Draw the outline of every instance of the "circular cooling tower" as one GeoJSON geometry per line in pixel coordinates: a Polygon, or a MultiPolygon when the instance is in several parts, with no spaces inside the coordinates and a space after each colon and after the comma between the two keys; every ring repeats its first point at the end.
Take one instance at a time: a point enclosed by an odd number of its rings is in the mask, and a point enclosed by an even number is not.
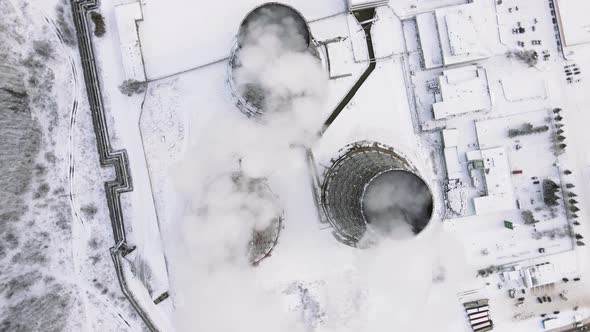
{"type": "Polygon", "coordinates": [[[249,177],[240,172],[225,174],[217,178],[206,187],[209,194],[206,205],[200,211],[201,215],[217,219],[213,221],[221,220],[229,214],[233,217],[245,222],[253,224],[249,235],[250,239],[246,249],[247,258],[252,265],[256,265],[265,258],[269,257],[275,245],[277,244],[283,221],[283,213],[278,198],[270,189],[265,178],[257,178],[249,177]]]}
{"type": "Polygon", "coordinates": [[[245,45],[249,43],[256,42],[260,36],[261,30],[268,27],[279,26],[285,27],[286,29],[278,31],[278,36],[290,42],[284,45],[291,48],[295,51],[304,51],[309,47],[311,40],[311,34],[305,18],[296,10],[290,6],[273,2],[262,4],[248,13],[240,25],[237,37],[237,41],[238,45],[245,45]],[[297,38],[292,37],[301,37],[301,39],[297,38]]]}
{"type": "Polygon", "coordinates": [[[346,147],[325,174],[321,195],[321,204],[326,217],[335,230],[335,234],[345,243],[355,246],[362,239],[370,239],[365,243],[369,244],[373,242],[367,235],[389,237],[398,239],[411,237],[421,232],[427,225],[433,213],[433,198],[429,187],[419,175],[416,168],[404,157],[395,152],[393,148],[374,142],[359,142],[346,147]]]}
{"type": "Polygon", "coordinates": [[[236,173],[232,178],[236,186],[236,191],[247,193],[254,197],[255,201],[250,203],[249,209],[262,208],[262,205],[270,207],[273,212],[270,216],[268,213],[262,213],[262,218],[270,218],[261,222],[267,226],[257,229],[256,227],[252,229],[251,240],[248,245],[248,257],[251,264],[256,265],[265,258],[269,257],[274,247],[277,243],[282,225],[283,216],[278,199],[270,189],[265,178],[253,178],[245,176],[240,173],[236,173]]]}
{"type": "Polygon", "coordinates": [[[258,7],[249,12],[240,25],[237,35],[237,39],[230,56],[228,69],[230,86],[233,94],[237,100],[237,104],[240,110],[249,117],[261,117],[270,107],[274,110],[281,110],[288,109],[291,99],[298,96],[273,91],[274,86],[263,82],[256,77],[270,66],[274,66],[278,69],[284,69],[274,61],[288,54],[309,54],[321,64],[320,55],[314,44],[308,25],[304,17],[298,11],[291,7],[280,3],[270,2],[258,7]],[[269,97],[272,92],[273,98],[269,97]]]}

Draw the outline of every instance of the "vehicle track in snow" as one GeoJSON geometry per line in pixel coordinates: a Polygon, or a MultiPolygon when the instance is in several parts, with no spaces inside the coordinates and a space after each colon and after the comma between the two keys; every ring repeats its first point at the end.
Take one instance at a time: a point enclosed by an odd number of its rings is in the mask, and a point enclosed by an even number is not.
{"type": "Polygon", "coordinates": [[[84,224],[84,220],[80,217],[79,208],[74,189],[75,175],[75,133],[80,93],[78,81],[78,74],[75,62],[68,47],[64,42],[62,32],[53,20],[43,13],[45,20],[58,39],[62,52],[68,60],[70,67],[70,73],[72,77],[72,98],[68,131],[68,193],[72,214],[75,220],[72,224],[72,256],[74,268],[74,273],[76,277],[76,283],[82,290],[81,295],[85,318],[85,330],[89,330],[90,319],[89,314],[89,308],[86,282],[84,280],[81,264],[85,255],[86,241],[88,237],[88,231],[84,224]]]}

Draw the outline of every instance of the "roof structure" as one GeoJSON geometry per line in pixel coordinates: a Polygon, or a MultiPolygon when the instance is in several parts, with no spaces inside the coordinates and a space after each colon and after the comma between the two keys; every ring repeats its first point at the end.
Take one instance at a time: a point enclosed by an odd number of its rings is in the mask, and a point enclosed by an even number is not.
{"type": "Polygon", "coordinates": [[[445,160],[447,175],[447,179],[455,179],[460,178],[464,170],[460,162],[459,157],[458,149],[457,147],[459,139],[459,129],[445,129],[442,131],[444,146],[443,152],[445,160]]]}
{"type": "Polygon", "coordinates": [[[439,37],[443,58],[444,65],[451,65],[486,58],[492,55],[492,49],[491,45],[495,40],[494,30],[488,27],[496,25],[493,14],[485,9],[480,3],[474,2],[466,4],[440,8],[435,11],[439,37]]]}
{"type": "Polygon", "coordinates": [[[555,1],[562,39],[565,46],[570,46],[587,43],[590,43],[590,22],[588,19],[588,14],[590,11],[590,2],[586,0],[555,0],[555,1]]]}
{"type": "Polygon", "coordinates": [[[483,163],[484,174],[486,185],[487,195],[474,198],[473,201],[476,214],[480,215],[492,213],[516,208],[514,191],[512,185],[511,176],[507,154],[504,147],[496,147],[488,149],[469,151],[467,154],[467,160],[473,162],[479,162],[483,163]]]}
{"type": "Polygon", "coordinates": [[[353,11],[366,9],[373,8],[380,6],[387,5],[389,2],[389,0],[348,0],[348,7],[350,11],[353,11]]]}
{"type": "Polygon", "coordinates": [[[121,52],[123,66],[126,80],[146,81],[146,77],[144,67],[140,42],[136,22],[143,19],[140,2],[134,2],[115,6],[115,16],[118,30],[121,52]]]}
{"type": "Polygon", "coordinates": [[[436,18],[434,12],[427,12],[416,15],[416,19],[417,29],[421,47],[423,64],[426,69],[437,68],[443,66],[442,52],[438,35],[436,18]]]}
{"type": "Polygon", "coordinates": [[[433,108],[434,118],[438,120],[470,112],[486,110],[491,109],[492,105],[488,82],[487,74],[485,69],[477,66],[468,66],[464,67],[443,71],[443,75],[438,78],[440,93],[443,100],[433,104],[433,108]]]}
{"type": "Polygon", "coordinates": [[[467,62],[486,58],[492,55],[492,50],[497,38],[490,26],[496,26],[493,14],[476,1],[466,4],[439,8],[434,11],[421,13],[416,16],[416,21],[424,65],[427,69],[467,62]]]}
{"type": "Polygon", "coordinates": [[[530,288],[538,287],[550,284],[555,282],[559,280],[559,276],[556,270],[554,265],[550,263],[543,263],[532,266],[523,269],[523,277],[525,285],[530,288]]]}
{"type": "Polygon", "coordinates": [[[560,276],[556,269],[554,264],[547,262],[531,265],[533,266],[524,267],[520,265],[515,265],[513,270],[505,271],[502,274],[505,281],[522,281],[526,287],[531,288],[543,286],[557,282],[560,278],[560,276]]]}

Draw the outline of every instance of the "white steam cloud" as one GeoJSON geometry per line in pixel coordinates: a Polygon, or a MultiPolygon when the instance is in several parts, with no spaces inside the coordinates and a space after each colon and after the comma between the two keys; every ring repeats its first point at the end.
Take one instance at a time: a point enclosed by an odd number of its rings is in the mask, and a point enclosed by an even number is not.
{"type": "Polygon", "coordinates": [[[246,96],[267,113],[276,113],[288,111],[318,112],[311,107],[319,105],[325,92],[327,79],[325,71],[322,69],[319,57],[314,55],[314,48],[308,48],[308,42],[304,34],[306,32],[293,17],[287,16],[278,21],[272,16],[273,12],[262,11],[255,22],[251,22],[245,27],[244,38],[240,45],[234,77],[239,91],[246,96]]]}
{"type": "Polygon", "coordinates": [[[367,216],[370,227],[380,234],[395,239],[401,239],[413,237],[426,226],[431,215],[432,205],[432,196],[428,188],[421,179],[408,172],[402,171],[385,172],[373,179],[367,187],[363,199],[363,206],[364,212],[367,216]]]}

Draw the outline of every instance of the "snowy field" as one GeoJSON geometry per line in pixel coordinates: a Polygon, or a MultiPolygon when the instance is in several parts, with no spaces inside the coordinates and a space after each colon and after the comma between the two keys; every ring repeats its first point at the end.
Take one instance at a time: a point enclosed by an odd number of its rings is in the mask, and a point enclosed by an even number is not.
{"type": "MultiPolygon", "coordinates": [[[[159,21],[177,14],[173,6],[157,9],[168,14],[153,18],[155,3],[147,2],[139,28],[148,78],[174,76],[150,82],[142,106],[139,122],[154,199],[170,270],[171,290],[176,309],[173,316],[178,328],[219,326],[231,330],[235,323],[248,329],[255,322],[245,318],[236,322],[219,322],[218,315],[256,316],[271,312],[283,322],[268,320],[268,328],[309,328],[320,331],[365,330],[379,331],[386,325],[400,326],[407,330],[425,331],[420,327],[411,326],[412,306],[425,306],[421,313],[440,317],[442,306],[449,309],[448,330],[468,330],[458,304],[467,299],[456,294],[471,287],[479,289],[498,307],[498,327],[507,331],[538,330],[540,322],[529,314],[521,314],[516,320],[507,307],[505,292],[487,280],[474,278],[477,269],[493,265],[540,259],[538,248],[545,248],[545,258],[557,254],[574,256],[572,241],[568,236],[551,237],[548,232],[558,229],[562,232],[567,222],[561,209],[557,216],[539,216],[544,220],[534,228],[522,225],[520,213],[515,211],[482,217],[474,216],[442,222],[436,218],[426,234],[415,243],[393,244],[391,248],[381,248],[369,254],[344,247],[332,239],[329,229],[321,231],[313,201],[303,149],[285,148],[281,140],[293,139],[290,131],[278,135],[250,122],[237,111],[227,81],[227,57],[241,18],[253,5],[247,4],[235,11],[236,19],[208,34],[185,34],[191,41],[182,38],[163,40],[162,35],[173,35],[181,30],[198,30],[202,24],[215,27],[219,23],[183,19],[154,33],[159,21]],[[201,179],[238,167],[264,175],[284,206],[285,228],[272,256],[255,270],[227,266],[212,258],[225,254],[226,241],[209,237],[208,232],[231,232],[220,225],[199,225],[185,215],[201,179]],[[441,285],[428,279],[400,281],[378,261],[383,257],[413,271],[410,262],[395,252],[416,251],[415,259],[424,262],[425,269],[404,274],[446,275],[441,285]],[[375,295],[385,291],[367,270],[387,276],[397,284],[407,285],[407,291],[395,287],[390,299],[375,295]],[[396,315],[390,320],[368,322],[366,314],[396,309],[404,302],[406,320],[396,315]],[[190,308],[197,306],[196,298],[211,303],[225,303],[196,314],[190,308]],[[246,159],[230,159],[214,169],[232,149],[249,153],[246,159]],[[167,53],[179,49],[185,50],[176,62],[164,61],[167,53]],[[514,220],[519,226],[513,232],[505,229],[501,221],[506,219],[514,220]],[[217,272],[205,273],[201,266],[215,264],[217,272]],[[434,242],[428,249],[418,249],[425,240],[434,242]],[[215,61],[206,67],[176,74],[215,61]],[[209,46],[208,52],[201,51],[203,43],[209,46]],[[154,47],[163,43],[169,43],[169,47],[154,47]],[[228,143],[235,138],[243,144],[228,143]],[[535,234],[546,234],[534,241],[535,234]],[[449,253],[441,248],[456,248],[449,253]],[[258,309],[252,309],[254,298],[258,309]]],[[[479,61],[487,70],[494,109],[486,114],[475,114],[434,123],[429,110],[435,99],[424,90],[425,82],[440,75],[441,70],[421,71],[415,26],[411,20],[400,22],[395,15],[403,6],[379,10],[380,21],[373,27],[373,40],[380,62],[355,97],[321,139],[312,146],[320,175],[339,149],[349,143],[363,139],[373,139],[392,145],[413,161],[438,194],[443,180],[440,137],[435,133],[416,134],[417,128],[443,126],[461,129],[464,152],[491,144],[507,146],[510,160],[526,173],[513,181],[516,195],[523,205],[533,208],[541,198],[530,182],[532,176],[560,180],[560,174],[553,164],[569,156],[569,150],[557,159],[551,150],[550,133],[518,141],[525,148],[514,150],[515,141],[496,141],[506,129],[524,122],[545,123],[552,107],[557,107],[563,85],[559,71],[560,64],[546,8],[522,6],[520,13],[509,15],[504,8],[486,1],[486,7],[498,13],[498,41],[502,43],[491,58],[479,61]],[[542,39],[542,47],[553,55],[536,68],[529,68],[516,59],[504,57],[504,53],[518,46],[510,26],[526,19],[539,28],[527,38],[542,39]],[[477,137],[476,124],[489,126],[487,137],[477,137]],[[525,75],[530,84],[522,84],[525,75]],[[406,46],[410,54],[402,55],[406,46]],[[535,165],[535,158],[544,162],[535,165]]],[[[329,82],[326,96],[321,104],[305,110],[305,117],[322,121],[365,69],[363,50],[363,41],[339,5],[313,9],[306,4],[293,3],[310,20],[337,14],[333,17],[312,22],[310,26],[316,40],[348,36],[348,41],[328,46],[336,73],[351,73],[351,76],[329,82]]],[[[419,11],[429,11],[437,5],[424,5],[419,11]]],[[[223,4],[218,4],[211,12],[222,11],[223,4]]]]}
{"type": "MultiPolygon", "coordinates": [[[[234,38],[240,24],[247,13],[265,2],[260,0],[250,0],[233,2],[229,8],[227,2],[218,2],[203,4],[188,0],[161,1],[149,0],[144,2],[142,8],[144,20],[138,24],[147,75],[149,79],[160,78],[197,67],[229,57],[229,52],[234,42],[234,38]]],[[[344,2],[336,0],[323,1],[319,3],[299,0],[291,0],[284,3],[292,5],[300,11],[307,20],[311,21],[346,12],[344,2]]]]}

